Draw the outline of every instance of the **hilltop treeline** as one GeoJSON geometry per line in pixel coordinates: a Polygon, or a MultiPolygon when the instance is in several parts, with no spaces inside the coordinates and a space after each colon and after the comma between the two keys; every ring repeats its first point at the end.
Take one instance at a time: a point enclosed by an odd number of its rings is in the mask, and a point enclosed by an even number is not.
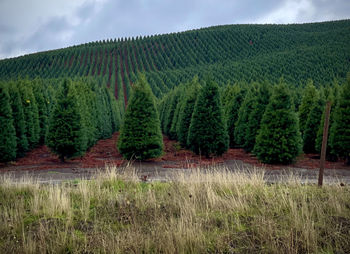
{"type": "Polygon", "coordinates": [[[201,79],[209,73],[219,85],[225,85],[229,80],[232,82],[243,81],[247,82],[268,80],[276,84],[282,75],[287,82],[299,85],[305,82],[308,78],[312,78],[316,84],[325,84],[330,82],[335,78],[345,82],[345,76],[350,67],[350,20],[307,24],[277,25],[230,25],[213,27],[179,33],[114,40],[106,40],[88,43],[63,49],[48,51],[0,61],[0,79],[5,80],[22,77],[49,79],[67,77],[89,77],[100,81],[111,88],[116,98],[121,98],[126,102],[131,90],[131,84],[135,81],[138,72],[144,72],[155,96],[160,98],[180,83],[185,83],[191,80],[193,76],[198,75],[201,79]]]}
{"type": "Polygon", "coordinates": [[[23,156],[32,149],[42,144],[46,144],[63,159],[81,155],[98,140],[108,138],[119,128],[122,119],[123,107],[119,105],[107,87],[88,79],[72,81],[68,78],[63,81],[53,80],[49,83],[39,79],[29,80],[28,79],[0,83],[0,120],[1,124],[0,135],[1,140],[0,155],[1,162],[10,161],[23,156]]]}
{"type": "Polygon", "coordinates": [[[248,152],[253,152],[263,163],[291,163],[303,151],[307,153],[319,153],[321,148],[324,120],[325,101],[332,101],[332,107],[328,148],[328,159],[335,160],[340,157],[349,160],[350,138],[350,77],[342,87],[335,80],[332,85],[322,86],[317,90],[311,79],[302,87],[295,88],[288,84],[282,79],[276,84],[267,81],[250,83],[240,82],[229,84],[221,90],[219,98],[212,90],[212,86],[217,86],[213,80],[200,81],[197,76],[191,81],[175,88],[160,101],[159,108],[162,132],[171,139],[178,140],[182,147],[189,148],[198,154],[207,155],[220,155],[230,147],[242,147],[248,152]],[[207,94],[207,102],[203,97],[207,94]]]}

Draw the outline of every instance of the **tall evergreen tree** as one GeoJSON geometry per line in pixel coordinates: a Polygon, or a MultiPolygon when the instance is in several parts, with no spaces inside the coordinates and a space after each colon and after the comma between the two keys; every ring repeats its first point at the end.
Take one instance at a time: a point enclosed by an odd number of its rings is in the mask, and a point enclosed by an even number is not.
{"type": "Polygon", "coordinates": [[[75,92],[73,91],[72,85],[70,80],[66,79],[62,84],[61,89],[57,95],[57,101],[50,121],[48,137],[48,145],[51,150],[58,155],[62,162],[64,159],[80,155],[84,152],[84,142],[83,123],[81,114],[78,103],[78,99],[75,92]]]}
{"type": "Polygon", "coordinates": [[[190,149],[197,154],[201,154],[209,157],[212,155],[221,155],[228,150],[229,137],[227,132],[225,120],[218,88],[217,84],[211,80],[208,80],[205,85],[200,91],[198,95],[192,116],[191,122],[188,135],[188,142],[190,149]]]}
{"type": "Polygon", "coordinates": [[[140,79],[134,84],[133,89],[124,118],[124,122],[121,128],[117,146],[120,153],[127,159],[145,160],[151,158],[159,157],[163,151],[163,141],[160,126],[159,116],[155,104],[155,98],[146,80],[145,76],[141,75],[140,79]]]}
{"type": "Polygon", "coordinates": [[[299,130],[297,114],[294,111],[294,107],[287,86],[282,83],[276,86],[275,86],[269,103],[262,118],[261,125],[256,138],[256,143],[253,151],[262,163],[280,163],[287,164],[292,162],[301,151],[301,136],[299,130]]]}
{"type": "Polygon", "coordinates": [[[17,145],[16,140],[16,132],[13,121],[11,105],[10,104],[10,98],[7,90],[4,85],[0,84],[0,142],[0,162],[7,162],[16,159],[16,149],[17,145]]]}
{"type": "Polygon", "coordinates": [[[17,85],[15,82],[11,82],[8,87],[9,89],[9,93],[11,100],[11,104],[14,126],[16,131],[17,151],[17,157],[22,157],[29,148],[28,142],[26,134],[26,125],[21,96],[18,89],[17,85]]]}
{"type": "Polygon", "coordinates": [[[339,102],[336,109],[335,114],[335,121],[331,129],[332,142],[331,147],[339,157],[347,159],[346,160],[347,165],[350,165],[350,73],[348,73],[347,83],[344,85],[340,95],[339,102]]]}
{"type": "Polygon", "coordinates": [[[188,147],[189,145],[187,142],[188,133],[190,126],[193,112],[197,97],[200,90],[200,86],[197,75],[191,82],[188,89],[186,96],[185,95],[183,106],[181,112],[179,116],[178,135],[178,140],[180,143],[182,147],[188,147]]]}
{"type": "Polygon", "coordinates": [[[234,133],[235,133],[236,123],[238,119],[238,113],[244,99],[246,92],[246,84],[241,85],[237,83],[232,86],[231,90],[232,96],[229,100],[228,98],[225,108],[225,113],[227,121],[227,126],[228,132],[230,139],[230,147],[232,148],[236,145],[234,133]]]}
{"type": "Polygon", "coordinates": [[[308,116],[303,137],[303,149],[305,153],[315,153],[316,151],[316,140],[317,134],[320,124],[323,112],[324,111],[325,101],[323,92],[320,92],[320,94],[315,94],[317,95],[311,110],[308,116]]]}
{"type": "Polygon", "coordinates": [[[260,127],[260,124],[262,117],[269,102],[270,95],[269,84],[265,82],[263,83],[258,85],[257,92],[254,98],[253,99],[252,112],[248,115],[248,120],[245,131],[245,135],[243,147],[248,152],[252,151],[254,147],[257,134],[258,131],[260,127]]]}
{"type": "Polygon", "coordinates": [[[311,110],[315,100],[317,91],[311,80],[309,80],[304,90],[304,95],[301,102],[299,109],[299,124],[300,130],[302,134],[303,135],[308,117],[309,114],[311,110]]]}

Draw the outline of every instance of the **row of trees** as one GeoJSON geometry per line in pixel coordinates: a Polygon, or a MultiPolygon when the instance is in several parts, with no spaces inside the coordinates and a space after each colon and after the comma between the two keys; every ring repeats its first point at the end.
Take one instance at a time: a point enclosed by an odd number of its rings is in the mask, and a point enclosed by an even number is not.
{"type": "Polygon", "coordinates": [[[47,144],[53,152],[57,153],[62,160],[82,154],[99,139],[111,137],[112,133],[119,129],[122,116],[122,108],[108,89],[88,79],[72,81],[68,79],[63,81],[55,80],[50,84],[37,79],[34,80],[20,80],[0,83],[0,90],[0,159],[2,163],[24,156],[26,152],[42,144],[47,144]]]}
{"type": "Polygon", "coordinates": [[[162,131],[172,139],[178,140],[182,146],[207,156],[221,154],[227,150],[227,143],[231,147],[243,147],[246,151],[255,153],[263,163],[291,163],[302,150],[306,153],[315,153],[320,151],[322,139],[323,123],[323,114],[326,100],[331,100],[333,104],[328,153],[328,158],[349,157],[350,141],[349,107],[348,102],[350,80],[342,87],[336,84],[332,86],[321,87],[318,91],[310,80],[305,88],[291,89],[282,79],[276,86],[266,82],[249,84],[242,82],[229,85],[221,91],[221,97],[218,91],[213,90],[213,81],[199,82],[198,78],[194,78],[189,84],[179,85],[160,102],[159,108],[162,131]]]}

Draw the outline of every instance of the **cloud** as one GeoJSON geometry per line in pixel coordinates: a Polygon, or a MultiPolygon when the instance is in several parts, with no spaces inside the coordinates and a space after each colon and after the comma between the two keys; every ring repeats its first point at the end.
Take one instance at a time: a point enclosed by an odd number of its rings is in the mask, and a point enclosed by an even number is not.
{"type": "Polygon", "coordinates": [[[292,23],[311,22],[350,18],[350,0],[345,0],[247,0],[243,1],[231,0],[179,0],[175,1],[167,0],[130,0],[126,1],[120,0],[33,0],[29,1],[17,0],[0,0],[0,58],[16,56],[21,54],[69,46],[103,39],[175,32],[216,25],[244,23],[292,23]]]}

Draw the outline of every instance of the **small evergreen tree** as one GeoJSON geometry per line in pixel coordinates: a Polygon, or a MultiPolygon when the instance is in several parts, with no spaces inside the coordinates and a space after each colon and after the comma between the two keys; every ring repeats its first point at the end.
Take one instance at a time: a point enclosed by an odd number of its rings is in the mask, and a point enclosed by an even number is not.
{"type": "Polygon", "coordinates": [[[117,145],[120,153],[122,154],[124,158],[129,159],[145,160],[151,158],[159,157],[162,153],[163,149],[163,143],[158,113],[155,104],[155,99],[144,75],[141,75],[140,79],[134,84],[132,93],[125,113],[124,122],[121,128],[118,143],[117,145]]]}
{"type": "Polygon", "coordinates": [[[294,110],[294,106],[287,87],[285,84],[281,83],[274,88],[270,101],[266,109],[261,122],[261,125],[256,138],[256,143],[253,151],[262,163],[280,163],[287,164],[292,162],[301,151],[301,137],[298,126],[298,119],[294,110]]]}
{"type": "Polygon", "coordinates": [[[13,121],[12,112],[10,102],[10,98],[7,90],[4,85],[0,84],[0,141],[0,162],[7,162],[16,159],[16,149],[17,145],[16,140],[16,132],[13,121]]]}
{"type": "Polygon", "coordinates": [[[350,166],[350,77],[349,72],[348,76],[347,83],[344,85],[340,95],[339,102],[336,109],[335,114],[335,122],[331,129],[331,133],[332,139],[331,138],[332,145],[331,143],[332,148],[339,157],[346,159],[346,163],[350,166]]]}
{"type": "Polygon", "coordinates": [[[72,85],[70,80],[66,79],[62,84],[61,89],[57,95],[57,100],[50,122],[48,136],[48,146],[52,151],[58,155],[62,162],[64,162],[65,158],[69,158],[81,155],[84,151],[84,142],[85,140],[83,131],[84,129],[82,118],[78,103],[78,99],[75,92],[73,91],[72,85]]]}
{"type": "Polygon", "coordinates": [[[229,137],[227,131],[218,88],[218,85],[211,80],[208,80],[205,85],[200,91],[198,95],[192,116],[191,122],[188,135],[188,142],[190,149],[197,154],[201,154],[207,157],[211,156],[212,154],[217,155],[221,155],[228,150],[229,137]]]}

